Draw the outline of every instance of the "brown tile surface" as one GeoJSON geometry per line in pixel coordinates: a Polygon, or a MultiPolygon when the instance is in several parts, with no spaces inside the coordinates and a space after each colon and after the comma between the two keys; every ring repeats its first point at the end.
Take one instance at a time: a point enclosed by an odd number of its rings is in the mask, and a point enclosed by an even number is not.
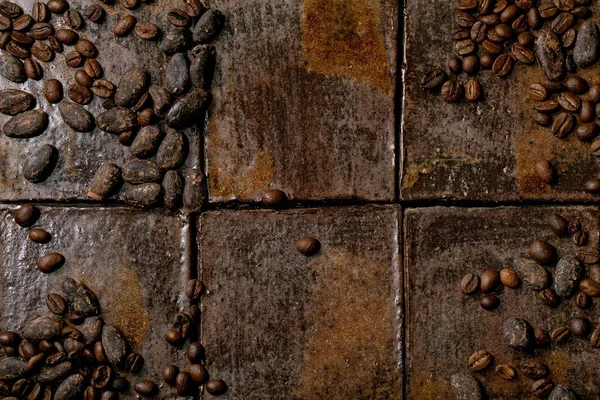
{"type": "Polygon", "coordinates": [[[394,198],[394,93],[396,70],[396,40],[398,25],[398,2],[359,0],[345,1],[309,0],[302,2],[290,0],[216,0],[210,3],[223,10],[228,18],[225,30],[217,43],[218,59],[213,93],[214,99],[207,131],[206,150],[210,200],[214,202],[232,200],[257,201],[265,188],[273,186],[285,190],[291,198],[302,200],[338,199],[390,200],[394,198]]]}
{"type": "MultiPolygon", "coordinates": [[[[106,161],[122,166],[132,158],[129,149],[119,144],[118,137],[96,129],[90,133],[78,133],[71,130],[61,119],[57,105],[49,104],[43,96],[43,82],[54,77],[63,83],[66,98],[66,87],[73,82],[76,69],[66,66],[64,56],[74,48],[66,45],[63,54],[57,54],[53,63],[41,63],[44,70],[44,78],[40,81],[29,80],[24,84],[15,84],[0,77],[0,88],[18,88],[29,92],[38,97],[38,107],[43,109],[50,115],[50,124],[45,133],[33,139],[12,139],[0,134],[0,200],[22,200],[27,199],[58,200],[87,199],[87,187],[97,168],[106,161]],[[59,159],[57,167],[49,179],[41,184],[30,183],[22,177],[21,169],[25,158],[44,144],[53,144],[59,151],[59,159]]],[[[164,15],[171,6],[180,5],[180,0],[160,0],[131,11],[122,9],[116,1],[112,6],[101,5],[108,11],[103,24],[93,24],[86,19],[86,27],[79,32],[81,37],[90,39],[96,44],[99,52],[98,61],[103,67],[105,78],[117,84],[122,74],[133,67],[143,67],[150,71],[153,83],[162,85],[164,81],[164,64],[168,58],[158,49],[159,41],[144,41],[133,33],[123,38],[116,38],[111,31],[119,18],[130,13],[140,20],[152,21],[164,30],[168,25],[164,15]]],[[[190,143],[190,151],[183,172],[202,166],[200,130],[196,128],[184,129],[190,143]]],[[[86,108],[95,116],[103,112],[102,99],[96,97],[86,108]]],[[[69,2],[73,9],[83,12],[89,2],[73,0],[69,2]]],[[[34,0],[15,0],[26,12],[30,12],[34,0]]],[[[64,27],[61,16],[54,15],[51,22],[56,27],[64,27]]],[[[10,117],[0,114],[0,128],[10,117]]]]}
{"type": "MultiPolygon", "coordinates": [[[[565,324],[573,316],[586,315],[596,327],[598,323],[598,302],[588,311],[577,310],[570,301],[564,301],[555,311],[542,304],[534,291],[526,288],[497,290],[501,303],[496,311],[486,312],[479,305],[479,294],[469,297],[462,294],[459,289],[460,280],[467,273],[481,274],[484,270],[511,267],[515,258],[525,255],[532,239],[544,239],[557,246],[560,256],[574,253],[570,238],[559,239],[545,226],[545,217],[552,212],[558,212],[570,219],[579,219],[592,235],[598,233],[598,209],[590,207],[526,207],[485,209],[435,208],[406,211],[404,228],[405,233],[406,311],[407,336],[406,341],[406,399],[454,399],[449,383],[451,375],[458,372],[470,374],[466,363],[470,355],[479,349],[487,349],[495,358],[493,367],[475,375],[482,383],[491,399],[532,399],[529,392],[532,381],[522,375],[513,382],[504,381],[494,373],[494,366],[504,362],[517,367],[521,360],[536,359],[547,364],[551,370],[551,378],[555,383],[571,385],[583,399],[598,399],[599,380],[595,368],[597,353],[585,339],[573,339],[568,343],[537,351],[531,354],[516,352],[505,345],[502,336],[502,323],[512,316],[526,319],[535,327],[541,327],[550,331],[565,324]]],[[[588,268],[588,274],[597,278],[600,270],[595,266],[588,268]]]]}
{"type": "MultiPolygon", "coordinates": [[[[407,1],[406,6],[406,79],[402,134],[404,162],[401,168],[400,197],[407,200],[430,199],[454,199],[502,201],[524,199],[538,199],[562,201],[588,201],[594,198],[582,191],[585,180],[598,174],[597,161],[589,155],[589,144],[579,142],[573,133],[566,141],[555,138],[548,128],[542,128],[531,122],[532,101],[527,97],[527,87],[543,78],[539,67],[516,64],[509,79],[501,79],[486,71],[478,73],[476,77],[483,85],[484,100],[476,103],[447,104],[434,94],[427,94],[420,87],[420,80],[425,72],[434,68],[446,69],[447,59],[455,55],[454,43],[449,34],[454,25],[456,2],[440,2],[435,4],[424,1],[407,1]],[[550,187],[539,182],[535,176],[534,165],[541,158],[546,158],[554,164],[560,176],[558,185],[550,187]]],[[[598,82],[598,67],[583,70],[582,75],[592,82],[598,82]]],[[[458,81],[465,82],[468,78],[462,73],[458,81]]]]}
{"type": "Polygon", "coordinates": [[[213,377],[221,377],[228,383],[229,389],[225,399],[252,399],[275,398],[298,399],[318,398],[337,399],[396,399],[401,397],[401,299],[398,252],[399,207],[374,207],[329,208],[274,212],[260,211],[218,211],[205,214],[199,218],[200,257],[203,277],[207,290],[203,300],[202,340],[206,348],[207,367],[213,377]],[[295,242],[306,234],[320,239],[322,248],[319,254],[308,258],[295,251],[295,242]]]}
{"type": "MultiPolygon", "coordinates": [[[[175,313],[188,305],[183,288],[190,274],[189,259],[186,253],[189,249],[188,225],[182,217],[160,212],[144,213],[117,208],[72,208],[44,207],[39,221],[36,225],[50,231],[54,238],[49,244],[41,245],[28,241],[27,230],[16,225],[6,206],[0,208],[0,247],[2,254],[0,269],[3,278],[0,287],[0,329],[12,329],[20,331],[26,322],[38,316],[47,314],[44,296],[53,291],[59,292],[64,279],[70,277],[84,281],[97,295],[102,307],[104,320],[121,328],[135,348],[146,359],[141,374],[127,376],[132,385],[139,379],[149,378],[160,384],[162,368],[169,362],[185,367],[185,355],[180,351],[176,351],[161,338],[175,313]],[[36,258],[50,251],[58,251],[66,257],[65,266],[51,274],[42,274],[35,267],[36,258]]],[[[167,387],[161,390],[161,398],[173,395],[173,391],[167,387]]],[[[131,393],[120,398],[135,398],[131,393]]]]}

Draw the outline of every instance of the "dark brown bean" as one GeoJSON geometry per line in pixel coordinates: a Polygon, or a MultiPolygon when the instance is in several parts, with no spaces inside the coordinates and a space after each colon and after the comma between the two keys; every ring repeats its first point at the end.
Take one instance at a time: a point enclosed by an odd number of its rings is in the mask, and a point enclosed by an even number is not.
{"type": "Polygon", "coordinates": [[[43,70],[39,63],[31,58],[28,58],[24,60],[24,69],[26,74],[29,79],[36,80],[40,80],[43,76],[43,70]]]}
{"type": "Polygon", "coordinates": [[[90,58],[94,58],[97,56],[98,52],[96,46],[90,41],[86,39],[79,39],[75,46],[75,50],[80,54],[85,57],[90,58]]]}
{"type": "Polygon", "coordinates": [[[518,288],[520,285],[521,281],[518,275],[514,270],[505,268],[500,271],[500,280],[503,285],[510,288],[518,288]]]}
{"type": "Polygon", "coordinates": [[[575,118],[570,114],[566,112],[560,112],[556,118],[552,126],[552,132],[556,137],[561,138],[565,138],[573,131],[575,123],[575,118]]]}
{"type": "Polygon", "coordinates": [[[130,15],[128,15],[118,20],[114,27],[113,32],[115,36],[120,37],[124,36],[131,32],[134,28],[137,22],[136,18],[130,15]]]}
{"type": "MultiPolygon", "coordinates": [[[[30,204],[26,204],[11,212],[17,224],[23,227],[29,227],[33,225],[38,219],[40,215],[40,210],[35,206],[30,204]]],[[[0,343],[4,344],[1,339],[0,337],[0,343]]]]}
{"type": "Polygon", "coordinates": [[[551,393],[553,388],[554,388],[554,384],[548,378],[544,378],[533,383],[531,390],[532,394],[537,397],[541,398],[545,398],[551,393]]]}
{"type": "Polygon", "coordinates": [[[552,165],[549,161],[544,159],[545,160],[540,160],[536,162],[535,167],[536,172],[537,176],[543,183],[550,184],[554,182],[556,178],[556,171],[552,165]]]}
{"type": "Polygon", "coordinates": [[[60,253],[52,252],[43,256],[36,261],[36,264],[39,271],[45,273],[49,273],[53,272],[64,264],[65,260],[64,255],[63,257],[60,253]]]}
{"type": "Polygon", "coordinates": [[[159,389],[157,385],[152,381],[148,380],[143,380],[139,382],[138,382],[134,385],[134,389],[137,393],[142,395],[145,396],[149,396],[151,397],[157,394],[159,389]]]}
{"type": "Polygon", "coordinates": [[[552,342],[558,344],[567,342],[570,338],[571,334],[570,330],[566,327],[559,327],[554,330],[551,334],[551,338],[552,342]]]}
{"type": "Polygon", "coordinates": [[[276,189],[269,189],[262,193],[262,203],[268,207],[279,207],[285,204],[288,199],[286,194],[282,190],[276,189]]]}
{"type": "Polygon", "coordinates": [[[546,289],[541,290],[538,294],[539,299],[546,305],[551,308],[557,308],[560,303],[560,298],[559,298],[554,290],[550,288],[546,288],[546,289]]]}
{"type": "Polygon", "coordinates": [[[84,22],[82,17],[80,13],[77,11],[71,9],[66,11],[65,12],[63,16],[63,20],[67,26],[68,26],[73,29],[77,30],[82,28],[84,22]]]}
{"type": "Polygon", "coordinates": [[[84,14],[86,18],[95,23],[100,23],[103,19],[105,14],[104,10],[100,5],[96,4],[91,4],[93,5],[88,6],[85,11],[84,14]]]}
{"type": "Polygon", "coordinates": [[[584,337],[590,332],[591,326],[590,322],[587,318],[577,317],[569,320],[569,329],[573,335],[580,337],[584,337]]]}
{"type": "Polygon", "coordinates": [[[180,27],[185,27],[189,25],[190,21],[190,19],[188,15],[183,10],[179,9],[172,9],[168,12],[167,17],[167,19],[169,23],[175,26],[180,27]]]}
{"type": "Polygon", "coordinates": [[[85,86],[77,83],[70,85],[67,89],[67,94],[69,98],[74,102],[82,105],[89,104],[93,98],[93,95],[89,88],[85,86]]]}
{"type": "Polygon", "coordinates": [[[502,54],[496,58],[492,67],[492,72],[496,75],[500,77],[504,77],[508,75],[512,71],[513,63],[513,59],[507,54],[502,54]]]}
{"type": "Polygon", "coordinates": [[[192,381],[197,384],[203,384],[207,382],[209,378],[209,376],[208,372],[205,367],[200,364],[193,364],[188,367],[188,372],[192,381]]]}
{"type": "Polygon", "coordinates": [[[83,64],[84,60],[84,57],[78,53],[74,51],[66,54],[65,59],[67,65],[74,68],[79,67],[83,64]]]}
{"type": "Polygon", "coordinates": [[[135,32],[137,36],[143,39],[147,40],[151,40],[156,38],[158,34],[158,27],[154,24],[150,22],[146,21],[138,21],[135,26],[135,32]]]}
{"type": "Polygon", "coordinates": [[[444,83],[441,90],[441,98],[449,103],[453,103],[459,101],[462,96],[464,92],[463,90],[463,86],[457,82],[452,80],[449,80],[444,83]]]}
{"type": "Polygon", "coordinates": [[[94,59],[87,59],[84,64],[84,70],[91,78],[96,79],[100,78],[103,74],[103,70],[100,64],[94,59]]]}
{"type": "Polygon", "coordinates": [[[489,311],[495,309],[499,306],[500,302],[499,298],[498,297],[494,295],[489,294],[484,296],[480,299],[480,304],[482,308],[489,311]]]}
{"type": "Polygon", "coordinates": [[[203,361],[205,353],[205,349],[201,344],[196,342],[191,342],[186,351],[186,356],[190,363],[195,364],[199,364],[203,361]]]}
{"type": "Polygon", "coordinates": [[[184,11],[191,17],[197,17],[204,13],[206,9],[203,6],[199,0],[184,0],[184,11]]]}
{"type": "Polygon", "coordinates": [[[56,14],[61,14],[65,12],[69,7],[68,1],[64,0],[49,0],[47,3],[48,10],[56,14]]]}
{"type": "Polygon", "coordinates": [[[583,278],[579,283],[579,288],[582,292],[587,294],[592,297],[600,297],[600,283],[590,278],[583,278]]]}
{"type": "Polygon", "coordinates": [[[57,315],[63,315],[68,310],[68,306],[64,298],[58,294],[54,293],[49,293],[46,298],[46,305],[49,311],[57,315]]]}
{"type": "Polygon", "coordinates": [[[176,387],[177,389],[177,393],[180,395],[185,395],[190,393],[192,385],[191,377],[190,376],[186,371],[181,371],[177,376],[175,382],[176,387]]]}
{"type": "Polygon", "coordinates": [[[162,373],[164,381],[169,385],[173,386],[175,384],[177,375],[179,374],[179,370],[177,366],[173,365],[168,365],[168,366],[164,368],[162,373]]]}
{"type": "Polygon", "coordinates": [[[206,383],[205,387],[208,393],[214,395],[219,395],[225,393],[227,390],[227,386],[225,382],[223,380],[219,379],[211,379],[206,383]]]}
{"type": "Polygon", "coordinates": [[[48,10],[45,2],[35,2],[32,7],[32,11],[31,14],[33,18],[36,22],[45,22],[48,20],[49,16],[48,10]]]}
{"type": "Polygon", "coordinates": [[[547,99],[548,93],[546,89],[540,84],[535,83],[537,84],[534,84],[530,85],[528,92],[529,98],[535,101],[543,101],[547,99]]]}

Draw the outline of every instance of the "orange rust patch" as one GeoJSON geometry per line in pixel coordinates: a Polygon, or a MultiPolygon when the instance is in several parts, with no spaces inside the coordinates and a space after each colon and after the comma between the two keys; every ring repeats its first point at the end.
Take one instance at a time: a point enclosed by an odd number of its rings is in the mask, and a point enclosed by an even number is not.
{"type": "Polygon", "coordinates": [[[306,0],[304,4],[302,23],[302,54],[308,71],[326,75],[353,79],[370,84],[388,95],[392,93],[392,83],[390,75],[390,67],[381,30],[381,12],[379,2],[375,0],[306,0]]]}
{"type": "Polygon", "coordinates": [[[146,338],[149,327],[149,323],[147,310],[143,306],[143,288],[135,272],[129,268],[121,265],[98,292],[98,296],[101,300],[103,308],[102,313],[105,322],[116,326],[123,332],[136,351],[142,346],[146,338]]]}
{"type": "Polygon", "coordinates": [[[373,268],[378,262],[375,256],[360,256],[330,249],[326,253],[314,258],[312,271],[317,274],[312,296],[306,306],[305,317],[309,324],[306,330],[306,342],[302,380],[295,395],[300,398],[346,399],[359,397],[367,399],[396,398],[400,397],[400,377],[396,367],[394,333],[388,290],[391,276],[379,268],[373,268]]]}
{"type": "Polygon", "coordinates": [[[417,374],[411,380],[410,389],[410,393],[408,393],[411,399],[449,399],[454,397],[449,381],[443,381],[435,380],[425,375],[417,374]]]}

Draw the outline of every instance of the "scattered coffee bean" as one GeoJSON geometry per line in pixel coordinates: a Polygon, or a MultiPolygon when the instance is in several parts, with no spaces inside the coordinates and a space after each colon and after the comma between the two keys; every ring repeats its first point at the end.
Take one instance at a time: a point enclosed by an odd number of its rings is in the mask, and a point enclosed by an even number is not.
{"type": "Polygon", "coordinates": [[[79,39],[75,46],[75,50],[84,57],[89,58],[94,58],[98,55],[98,51],[95,45],[90,41],[86,39],[79,39]]]}
{"type": "Polygon", "coordinates": [[[543,398],[549,395],[554,387],[554,385],[551,380],[545,378],[537,381],[532,384],[531,392],[535,397],[543,398]]]}
{"type": "Polygon", "coordinates": [[[305,237],[301,239],[296,243],[296,250],[302,254],[306,256],[310,256],[314,255],[319,252],[320,248],[320,242],[316,239],[312,237],[305,237]]]}
{"type": "Polygon", "coordinates": [[[499,306],[500,302],[499,298],[497,296],[488,294],[488,295],[483,296],[480,301],[480,304],[483,309],[490,311],[495,309],[499,306]]]}
{"type": "Polygon", "coordinates": [[[457,57],[453,57],[448,60],[448,64],[447,65],[450,72],[456,75],[459,74],[462,70],[462,64],[461,60],[457,57]]]}
{"type": "Polygon", "coordinates": [[[193,364],[188,367],[188,372],[192,381],[197,384],[203,384],[207,382],[209,378],[209,376],[208,372],[205,367],[200,364],[193,364]]]}
{"type": "MultiPolygon", "coordinates": [[[[219,379],[210,379],[205,385],[206,390],[209,394],[216,395],[220,395],[226,392],[227,388],[226,384],[223,380],[219,379]]],[[[469,384],[467,387],[463,388],[465,390],[472,390],[469,384]]],[[[475,398],[480,398],[478,397],[472,397],[475,398]]],[[[457,394],[458,399],[459,398],[457,394]]],[[[453,387],[454,389],[454,384],[453,387]]]]}
{"type": "Polygon", "coordinates": [[[515,379],[516,375],[516,371],[510,366],[506,364],[502,364],[497,366],[496,366],[495,370],[498,376],[506,380],[511,380],[515,379]]]}
{"type": "Polygon", "coordinates": [[[547,184],[550,184],[554,182],[556,178],[556,173],[554,168],[549,161],[544,159],[545,160],[539,160],[535,165],[536,174],[541,181],[547,184]]]}
{"type": "Polygon", "coordinates": [[[592,246],[583,246],[578,248],[577,248],[575,252],[576,258],[580,261],[585,264],[597,264],[600,259],[600,251],[596,247],[592,246]]]}
{"type": "Polygon", "coordinates": [[[481,274],[480,283],[480,287],[481,291],[485,293],[493,291],[500,283],[500,275],[498,271],[489,269],[485,271],[481,274]]]}
{"type": "Polygon", "coordinates": [[[518,275],[514,270],[510,269],[502,269],[500,272],[500,280],[504,286],[515,289],[519,287],[521,282],[519,277],[518,275]]]}
{"type": "Polygon", "coordinates": [[[137,36],[141,38],[146,40],[150,40],[154,39],[158,36],[159,30],[158,32],[158,27],[154,24],[150,22],[146,21],[138,21],[135,26],[135,32],[137,36]]]}
{"type": "Polygon", "coordinates": [[[50,232],[49,234],[46,230],[39,228],[32,228],[28,230],[28,236],[31,241],[38,243],[47,243],[50,241],[51,237],[50,232]]]}
{"type": "Polygon", "coordinates": [[[559,327],[554,330],[551,334],[551,338],[552,342],[558,344],[567,342],[570,338],[571,334],[570,330],[566,327],[559,327]]]}
{"type": "Polygon", "coordinates": [[[113,30],[114,35],[118,37],[122,37],[130,33],[134,28],[137,22],[137,20],[134,16],[128,15],[117,21],[113,30]]]}
{"type": "Polygon", "coordinates": [[[186,295],[189,299],[194,300],[199,300],[199,299],[202,294],[204,290],[204,286],[202,282],[200,280],[196,279],[192,279],[187,282],[186,289],[186,295]]]}
{"type": "Polygon", "coordinates": [[[550,214],[546,220],[548,225],[553,232],[557,235],[562,237],[568,235],[568,223],[565,218],[558,214],[550,214]]]}
{"type": "Polygon", "coordinates": [[[476,81],[472,79],[466,82],[465,85],[464,89],[465,93],[465,98],[469,101],[476,101],[480,99],[481,95],[481,85],[476,81]]]}
{"type": "MultiPolygon", "coordinates": [[[[17,224],[23,227],[29,227],[33,225],[38,219],[40,215],[40,210],[35,206],[30,204],[26,204],[11,212],[17,224]]],[[[3,344],[2,340],[0,336],[0,343],[3,344]]]]}
{"type": "Polygon", "coordinates": [[[590,278],[583,278],[579,283],[579,290],[588,295],[591,297],[600,297],[600,283],[590,278]]]}
{"type": "Polygon", "coordinates": [[[590,321],[586,318],[579,317],[569,320],[569,329],[573,335],[581,337],[585,336],[590,332],[591,326],[590,321]]]}
{"type": "Polygon", "coordinates": [[[159,390],[158,386],[152,381],[148,380],[142,380],[134,385],[134,389],[138,394],[151,397],[157,394],[159,390]]]}
{"type": "Polygon", "coordinates": [[[97,23],[101,22],[104,18],[105,13],[103,8],[99,5],[97,4],[93,4],[89,6],[85,10],[84,14],[86,18],[95,23],[97,23]]]}
{"type": "Polygon", "coordinates": [[[48,20],[49,16],[49,15],[46,3],[42,2],[37,2],[33,4],[32,9],[31,15],[36,22],[44,22],[48,20]]]}
{"type": "Polygon", "coordinates": [[[43,70],[39,63],[31,58],[28,58],[24,60],[24,69],[26,74],[29,79],[36,80],[40,80],[43,76],[43,70]]]}
{"type": "Polygon", "coordinates": [[[83,70],[77,70],[75,74],[75,81],[79,84],[87,87],[91,87],[94,82],[93,81],[91,77],[83,70]]]}
{"type": "Polygon", "coordinates": [[[592,333],[590,337],[590,344],[595,348],[599,348],[600,346],[600,327],[598,328],[596,328],[592,333]]]}
{"type": "Polygon", "coordinates": [[[43,256],[36,261],[36,264],[39,271],[45,273],[49,273],[53,272],[59,268],[64,264],[65,260],[64,255],[63,257],[60,253],[52,252],[43,256]]]}
{"type": "Polygon", "coordinates": [[[463,86],[453,80],[449,80],[444,83],[441,90],[441,98],[446,101],[450,103],[458,102],[462,96],[464,91],[463,86]]]}
{"type": "Polygon", "coordinates": [[[533,260],[537,262],[541,265],[547,265],[551,263],[555,260],[556,256],[556,251],[554,247],[546,241],[538,240],[534,240],[530,246],[528,252],[530,256],[533,260]]]}
{"type": "Polygon", "coordinates": [[[172,9],[167,13],[167,18],[168,22],[174,26],[179,27],[186,27],[190,24],[190,19],[188,15],[183,10],[179,9],[172,9]]]}
{"type": "Polygon", "coordinates": [[[551,340],[550,336],[546,330],[539,328],[535,328],[534,330],[535,342],[537,347],[544,347],[548,346],[551,342],[551,340]]]}
{"type": "Polygon", "coordinates": [[[144,363],[144,359],[143,358],[140,354],[136,353],[131,353],[128,357],[125,363],[125,367],[129,372],[134,373],[138,373],[141,369],[144,363]]]}
{"type": "Polygon", "coordinates": [[[93,98],[93,94],[89,88],[85,86],[78,83],[70,85],[67,89],[67,95],[69,99],[78,104],[85,105],[90,103],[93,98]]]}
{"type": "Polygon", "coordinates": [[[185,340],[185,339],[179,331],[175,329],[172,329],[165,332],[164,337],[165,341],[174,346],[178,346],[182,344],[185,340]]]}
{"type": "Polygon", "coordinates": [[[175,381],[175,385],[177,389],[177,393],[182,396],[188,394],[189,394],[193,384],[190,375],[185,371],[181,371],[177,376],[175,381]]]}
{"type": "Polygon", "coordinates": [[[527,361],[522,363],[520,367],[521,373],[528,378],[534,380],[538,380],[547,377],[549,374],[549,368],[544,364],[540,362],[536,361],[527,361]]]}
{"type": "Polygon", "coordinates": [[[593,302],[592,298],[588,294],[581,292],[574,296],[573,303],[577,308],[584,309],[588,309],[592,306],[593,302]]]}
{"type": "Polygon", "coordinates": [[[179,374],[179,368],[174,365],[169,365],[163,369],[163,378],[166,383],[171,386],[175,385],[177,375],[179,374]]]}
{"type": "Polygon", "coordinates": [[[541,290],[538,294],[539,299],[546,305],[551,308],[557,308],[560,303],[560,299],[557,295],[554,289],[548,288],[541,290]]]}

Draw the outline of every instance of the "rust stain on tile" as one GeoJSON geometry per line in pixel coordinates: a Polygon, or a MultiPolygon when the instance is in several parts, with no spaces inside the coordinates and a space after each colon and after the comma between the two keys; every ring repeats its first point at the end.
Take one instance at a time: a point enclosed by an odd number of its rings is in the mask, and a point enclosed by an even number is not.
{"type": "Polygon", "coordinates": [[[302,19],[302,54],[308,71],[326,75],[347,78],[367,83],[390,95],[392,91],[392,81],[390,75],[390,66],[384,44],[381,26],[381,10],[378,0],[305,0],[302,19]]]}
{"type": "Polygon", "coordinates": [[[121,265],[114,273],[111,278],[99,292],[98,294],[103,306],[103,311],[102,315],[105,321],[120,328],[133,346],[135,350],[141,348],[146,339],[149,327],[148,312],[143,306],[143,288],[136,273],[131,269],[121,265]]]}
{"type": "Polygon", "coordinates": [[[360,397],[366,399],[398,398],[400,392],[398,371],[387,361],[390,357],[389,349],[394,347],[390,342],[394,336],[393,327],[390,323],[388,298],[381,295],[381,290],[389,285],[388,275],[370,267],[378,262],[368,256],[346,253],[339,250],[328,249],[326,253],[314,258],[312,271],[316,281],[305,311],[305,319],[310,322],[307,332],[302,379],[296,393],[299,398],[315,398],[344,399],[360,397]]]}
{"type": "Polygon", "coordinates": [[[409,165],[406,169],[404,173],[402,185],[402,189],[410,189],[418,182],[422,175],[429,174],[435,170],[435,165],[432,163],[421,163],[409,165]]]}

